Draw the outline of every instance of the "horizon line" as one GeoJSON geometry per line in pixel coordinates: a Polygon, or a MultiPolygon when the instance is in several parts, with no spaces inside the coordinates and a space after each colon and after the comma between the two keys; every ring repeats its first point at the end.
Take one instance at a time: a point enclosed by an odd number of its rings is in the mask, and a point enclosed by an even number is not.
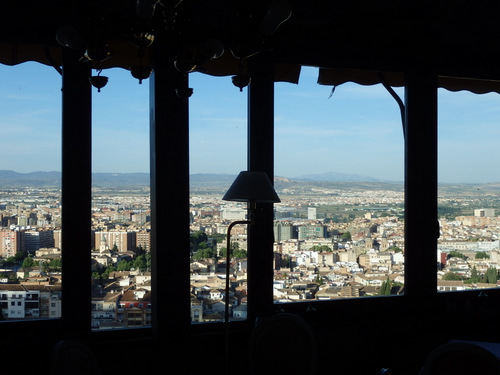
{"type": "MultiPolygon", "coordinates": [[[[278,178],[297,179],[301,180],[321,182],[368,183],[388,183],[403,184],[405,180],[390,180],[374,178],[370,176],[364,176],[354,173],[334,172],[328,171],[330,172],[314,173],[308,173],[310,174],[292,177],[281,175],[274,175],[274,178],[278,178]],[[324,175],[330,173],[337,173],[340,175],[353,175],[367,178],[367,180],[342,180],[338,181],[334,180],[321,180],[304,178],[305,176],[324,175]]],[[[464,181],[460,182],[438,181],[438,184],[460,184],[467,185],[476,184],[480,185],[493,184],[500,184],[500,181],[478,182],[470,182],[464,181]]],[[[210,175],[233,176],[237,176],[238,172],[231,173],[229,172],[193,172],[188,175],[210,175]]],[[[30,172],[20,172],[10,169],[1,169],[0,172],[12,172],[18,174],[49,173],[63,173],[60,171],[55,170],[43,171],[39,170],[30,172]]],[[[151,172],[98,172],[96,171],[91,174],[108,174],[113,175],[140,174],[149,175],[151,172]]]]}

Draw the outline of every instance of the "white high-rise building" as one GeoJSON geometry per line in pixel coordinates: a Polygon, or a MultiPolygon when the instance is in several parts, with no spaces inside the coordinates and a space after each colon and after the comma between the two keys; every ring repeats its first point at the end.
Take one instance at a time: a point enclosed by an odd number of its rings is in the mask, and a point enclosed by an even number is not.
{"type": "Polygon", "coordinates": [[[316,220],[317,218],[317,211],[315,207],[309,207],[308,210],[308,219],[311,220],[316,220]]]}
{"type": "Polygon", "coordinates": [[[247,216],[247,210],[241,207],[237,206],[227,206],[222,209],[221,216],[222,220],[234,221],[241,220],[246,220],[247,216]]]}
{"type": "Polygon", "coordinates": [[[488,209],[475,209],[474,212],[474,216],[479,217],[494,217],[495,215],[495,209],[491,208],[486,208],[488,209]]]}

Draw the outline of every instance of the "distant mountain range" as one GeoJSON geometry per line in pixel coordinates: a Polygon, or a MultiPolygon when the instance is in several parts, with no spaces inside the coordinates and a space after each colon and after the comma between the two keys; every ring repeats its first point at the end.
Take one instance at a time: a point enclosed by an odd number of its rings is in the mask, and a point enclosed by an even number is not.
{"type": "MultiPolygon", "coordinates": [[[[18,187],[22,186],[27,187],[61,187],[61,172],[52,171],[50,172],[41,172],[41,171],[26,173],[20,173],[8,170],[0,170],[0,187],[18,187]]],[[[92,173],[92,183],[96,186],[138,186],[149,185],[149,173],[92,173]]]]}
{"type": "Polygon", "coordinates": [[[312,174],[299,176],[294,178],[294,180],[320,181],[327,182],[381,182],[381,180],[368,176],[359,175],[355,174],[349,174],[334,172],[327,172],[319,174],[312,174]]]}
{"type": "Polygon", "coordinates": [[[61,172],[42,172],[20,173],[14,171],[8,170],[0,170],[0,187],[15,187],[24,186],[28,187],[55,186],[61,186],[61,172]]]}
{"type": "MultiPolygon", "coordinates": [[[[48,186],[57,187],[61,185],[61,173],[56,171],[46,172],[36,171],[38,172],[22,173],[9,170],[0,170],[0,186],[50,187],[48,186]]],[[[96,186],[144,186],[150,184],[149,173],[92,173],[92,184],[96,186]]],[[[276,177],[276,182],[287,184],[293,182],[297,183],[304,182],[379,182],[381,181],[368,176],[364,176],[353,174],[347,174],[331,172],[320,174],[315,174],[305,175],[293,178],[281,177],[276,177]]],[[[190,179],[191,186],[196,188],[229,186],[237,175],[225,174],[191,174],[190,179]]]]}
{"type": "MultiPolygon", "coordinates": [[[[274,180],[276,191],[286,188],[295,188],[315,186],[320,187],[344,187],[355,186],[363,188],[374,188],[391,185],[395,187],[400,186],[402,182],[383,181],[372,177],[353,174],[348,174],[332,172],[304,175],[292,178],[276,176],[274,180]]],[[[20,173],[9,170],[0,170],[0,187],[61,187],[61,172],[42,172],[20,173]]],[[[97,187],[109,188],[116,187],[138,187],[150,185],[149,173],[92,173],[92,184],[97,187]]],[[[237,175],[227,174],[199,174],[190,174],[190,186],[193,191],[204,192],[225,191],[235,179],[237,175]]],[[[492,191],[497,195],[500,191],[500,183],[478,184],[467,184],[440,184],[448,190],[459,189],[457,190],[470,189],[479,190],[479,186],[483,192],[492,191]]]]}

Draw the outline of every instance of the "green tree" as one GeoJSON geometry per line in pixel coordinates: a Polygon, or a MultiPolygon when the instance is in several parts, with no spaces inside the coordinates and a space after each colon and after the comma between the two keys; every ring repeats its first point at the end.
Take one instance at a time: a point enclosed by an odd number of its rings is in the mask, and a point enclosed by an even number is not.
{"type": "Polygon", "coordinates": [[[210,239],[212,239],[216,241],[214,242],[221,243],[226,239],[226,235],[225,234],[215,233],[210,235],[207,237],[210,239]]]}
{"type": "Polygon", "coordinates": [[[199,249],[200,245],[200,243],[204,242],[206,248],[206,243],[208,238],[206,233],[203,231],[197,231],[190,234],[190,248],[192,253],[199,249]]]}
{"type": "Polygon", "coordinates": [[[346,232],[342,234],[341,238],[345,241],[351,241],[352,237],[351,238],[351,233],[348,231],[346,231],[346,232]]]}
{"type": "Polygon", "coordinates": [[[466,281],[467,284],[473,284],[484,281],[483,280],[483,276],[480,274],[475,266],[474,265],[471,271],[471,277],[467,280],[466,281]]]}
{"type": "MultiPolygon", "coordinates": [[[[236,242],[231,244],[232,249],[231,250],[231,257],[239,259],[242,259],[247,257],[247,251],[239,248],[239,244],[236,242]]],[[[227,258],[227,251],[226,247],[221,247],[219,250],[219,256],[223,258],[227,258]]]]}
{"type": "Polygon", "coordinates": [[[13,266],[22,264],[23,260],[27,257],[27,253],[25,252],[18,252],[13,256],[9,257],[4,261],[4,265],[7,266],[13,266]]]}
{"type": "Polygon", "coordinates": [[[486,271],[485,278],[485,282],[488,283],[496,284],[498,279],[498,273],[496,269],[496,268],[491,267],[486,271]]]}
{"type": "Polygon", "coordinates": [[[134,268],[141,271],[142,272],[146,270],[147,268],[147,260],[145,255],[141,255],[137,257],[136,257],[134,261],[133,262],[133,268],[134,268]]]}
{"type": "Polygon", "coordinates": [[[131,267],[131,262],[125,261],[127,260],[121,260],[117,265],[117,271],[130,271],[131,267]]]}
{"type": "Polygon", "coordinates": [[[247,252],[246,250],[241,249],[237,248],[239,249],[234,249],[232,253],[232,257],[236,258],[237,259],[242,259],[246,258],[248,253],[247,252]]]}
{"type": "Polygon", "coordinates": [[[387,276],[387,278],[382,284],[379,291],[379,295],[383,296],[384,295],[391,295],[392,285],[392,284],[389,278],[387,276]]]}
{"type": "Polygon", "coordinates": [[[203,248],[205,249],[200,249],[196,251],[193,255],[193,259],[196,260],[200,260],[205,259],[214,258],[215,254],[215,251],[211,248],[203,248]]]}
{"type": "Polygon", "coordinates": [[[402,249],[400,247],[396,246],[392,246],[388,248],[388,251],[394,251],[396,253],[402,252],[402,249]]]}
{"type": "Polygon", "coordinates": [[[323,279],[320,275],[319,272],[316,277],[315,282],[319,285],[323,285],[325,283],[323,279]]]}
{"type": "Polygon", "coordinates": [[[465,255],[455,250],[453,250],[449,252],[447,256],[447,259],[449,259],[453,257],[462,258],[460,259],[465,259],[466,257],[465,255]]]}
{"type": "Polygon", "coordinates": [[[488,259],[490,258],[489,254],[483,251],[480,251],[475,254],[475,259],[488,259]]]}
{"type": "Polygon", "coordinates": [[[144,255],[146,254],[146,250],[141,246],[143,245],[139,245],[139,246],[135,248],[134,252],[136,256],[144,255]]]}
{"type": "Polygon", "coordinates": [[[450,272],[445,273],[442,278],[443,280],[452,281],[458,281],[463,280],[463,278],[459,273],[450,271],[450,272]]]}
{"type": "Polygon", "coordinates": [[[331,248],[327,245],[315,245],[310,248],[311,251],[320,252],[331,252],[331,248]]]}
{"type": "Polygon", "coordinates": [[[31,257],[27,257],[23,260],[21,268],[27,268],[32,267],[34,266],[34,262],[32,258],[31,257]]]}
{"type": "Polygon", "coordinates": [[[101,273],[101,278],[105,280],[105,279],[109,279],[110,272],[111,273],[117,271],[116,267],[112,265],[108,267],[105,267],[101,273]]]}

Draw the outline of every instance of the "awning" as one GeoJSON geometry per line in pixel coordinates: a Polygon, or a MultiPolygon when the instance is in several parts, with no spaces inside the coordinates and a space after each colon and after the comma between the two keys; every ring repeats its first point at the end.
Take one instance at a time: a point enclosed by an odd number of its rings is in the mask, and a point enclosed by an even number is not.
{"type": "Polygon", "coordinates": [[[105,43],[110,56],[98,62],[90,61],[94,69],[122,68],[127,70],[154,67],[151,48],[163,48],[187,58],[186,71],[195,71],[214,76],[248,75],[248,60],[265,51],[275,63],[275,81],[298,83],[302,65],[319,67],[318,84],[336,86],[346,82],[371,85],[384,82],[391,87],[404,86],[404,71],[422,66],[435,70],[438,77],[438,86],[451,91],[467,90],[475,93],[500,92],[500,49],[497,42],[500,38],[497,16],[500,11],[500,3],[457,0],[452,3],[442,0],[418,3],[399,0],[361,0],[356,2],[323,0],[310,1],[288,0],[235,1],[230,0],[132,1],[48,0],[44,3],[31,0],[4,3],[0,23],[0,63],[10,65],[33,61],[60,69],[62,62],[62,47],[56,40],[56,35],[62,25],[74,26],[87,48],[105,43]],[[263,36],[261,32],[263,21],[269,21],[269,10],[283,5],[291,5],[292,12],[279,19],[274,30],[263,36]],[[208,40],[219,40],[224,51],[201,61],[194,61],[206,53],[204,49],[208,40]],[[152,46],[139,46],[136,37],[150,32],[162,38],[155,38],[152,46]],[[139,3],[149,6],[156,3],[156,12],[153,6],[150,19],[143,19],[135,7],[139,3]]]}

